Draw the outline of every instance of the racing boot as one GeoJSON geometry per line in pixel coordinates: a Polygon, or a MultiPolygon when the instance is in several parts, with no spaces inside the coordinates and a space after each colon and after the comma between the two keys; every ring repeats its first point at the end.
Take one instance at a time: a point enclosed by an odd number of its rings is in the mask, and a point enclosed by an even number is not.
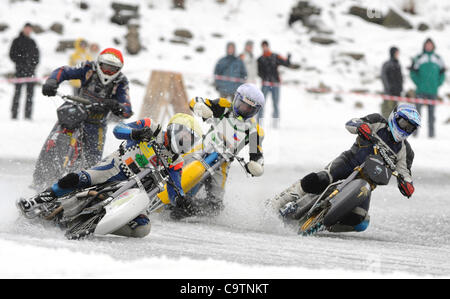
{"type": "Polygon", "coordinates": [[[301,181],[297,181],[292,185],[288,188],[275,197],[270,199],[266,202],[266,206],[271,209],[277,213],[279,213],[283,216],[291,213],[295,211],[295,202],[306,194],[303,190],[301,185],[301,181]]]}
{"type": "Polygon", "coordinates": [[[197,211],[194,207],[192,199],[189,197],[185,196],[177,199],[176,204],[172,209],[171,213],[170,214],[170,218],[174,220],[181,220],[181,219],[196,215],[197,211]]]}
{"type": "Polygon", "coordinates": [[[41,204],[51,202],[57,198],[57,197],[54,192],[51,188],[49,188],[44,191],[38,194],[33,197],[27,199],[23,198],[20,198],[17,203],[18,207],[25,213],[30,211],[31,210],[36,206],[41,204]]]}

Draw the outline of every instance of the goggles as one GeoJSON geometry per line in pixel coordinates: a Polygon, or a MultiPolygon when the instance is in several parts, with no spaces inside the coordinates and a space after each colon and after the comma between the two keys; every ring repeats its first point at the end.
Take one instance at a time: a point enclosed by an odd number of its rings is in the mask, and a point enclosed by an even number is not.
{"type": "Polygon", "coordinates": [[[117,73],[121,69],[120,67],[109,64],[104,63],[100,63],[99,65],[102,72],[107,75],[113,75],[117,73]]]}
{"type": "Polygon", "coordinates": [[[396,121],[400,129],[404,131],[409,134],[413,133],[417,128],[417,126],[406,119],[400,116],[398,117],[397,117],[396,121]]]}
{"type": "Polygon", "coordinates": [[[233,103],[233,109],[235,114],[242,117],[246,119],[250,118],[257,114],[261,107],[261,106],[246,97],[245,97],[239,93],[236,93],[233,103]]]}

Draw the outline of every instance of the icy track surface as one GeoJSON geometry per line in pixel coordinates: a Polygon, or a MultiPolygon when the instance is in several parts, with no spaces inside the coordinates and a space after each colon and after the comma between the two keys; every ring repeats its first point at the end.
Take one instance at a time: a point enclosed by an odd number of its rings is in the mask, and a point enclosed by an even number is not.
{"type": "Polygon", "coordinates": [[[450,277],[450,245],[450,206],[445,202],[450,191],[448,174],[438,174],[416,170],[416,194],[409,201],[400,195],[394,182],[383,188],[377,188],[373,194],[370,211],[371,223],[367,231],[360,233],[335,234],[325,233],[315,237],[298,237],[294,229],[282,226],[275,217],[263,218],[263,202],[265,198],[278,192],[289,182],[311,170],[299,168],[281,169],[269,165],[264,176],[255,180],[257,184],[248,184],[248,180],[238,166],[232,167],[226,198],[226,208],[220,216],[214,219],[192,219],[186,222],[173,222],[160,215],[152,217],[152,233],[144,239],[129,239],[118,237],[101,237],[80,241],[65,240],[63,231],[38,221],[30,221],[19,217],[14,205],[15,198],[31,191],[24,192],[23,181],[29,183],[34,161],[12,161],[0,160],[0,187],[4,191],[0,204],[0,276],[9,277],[171,277],[261,278],[344,277],[410,277],[450,277]]]}

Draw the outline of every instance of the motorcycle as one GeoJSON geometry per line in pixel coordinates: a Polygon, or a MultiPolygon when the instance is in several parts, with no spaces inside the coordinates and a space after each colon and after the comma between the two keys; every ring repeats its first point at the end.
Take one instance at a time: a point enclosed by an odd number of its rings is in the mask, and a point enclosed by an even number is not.
{"type": "Polygon", "coordinates": [[[57,108],[58,129],[48,138],[39,155],[33,175],[33,188],[38,190],[43,188],[48,184],[63,176],[64,174],[92,166],[87,164],[87,159],[83,152],[83,146],[82,142],[85,122],[90,114],[99,109],[106,109],[109,101],[99,102],[94,102],[79,96],[65,95],[57,93],[66,103],[57,108]]]}
{"type": "MultiPolygon", "coordinates": [[[[199,192],[207,179],[213,176],[215,172],[220,171],[224,164],[228,164],[235,160],[240,164],[247,176],[248,174],[244,164],[246,164],[245,159],[236,154],[237,151],[235,145],[223,132],[230,132],[232,128],[218,128],[213,122],[209,122],[211,129],[207,134],[203,143],[208,145],[200,151],[194,152],[190,154],[193,161],[186,165],[183,169],[181,180],[181,184],[183,191],[193,197],[199,192]]],[[[163,203],[169,202],[167,190],[157,195],[163,203]]],[[[239,136],[242,140],[245,137],[239,136]]]]}
{"type": "MultiPolygon", "coordinates": [[[[91,235],[105,235],[113,233],[141,214],[149,214],[159,212],[171,204],[167,190],[167,184],[171,185],[180,197],[180,192],[171,179],[169,175],[167,162],[160,158],[160,145],[151,140],[146,145],[140,147],[143,155],[150,161],[142,171],[125,181],[104,183],[75,191],[52,202],[39,204],[30,211],[23,213],[26,218],[31,219],[38,217],[48,221],[52,221],[58,226],[66,230],[65,236],[69,239],[79,239],[91,235]]],[[[236,158],[245,169],[245,161],[225,148],[223,140],[214,144],[210,144],[207,151],[202,154],[196,154],[194,160],[183,169],[181,183],[184,191],[188,192],[194,189],[198,191],[206,179],[213,175],[225,163],[231,162],[236,158]]],[[[216,133],[217,138],[221,135],[216,133]]]]}
{"type": "Polygon", "coordinates": [[[69,239],[79,239],[91,235],[105,235],[113,233],[141,214],[149,214],[160,209],[171,201],[161,201],[157,195],[165,190],[167,184],[171,184],[179,195],[179,191],[171,180],[169,175],[167,162],[161,158],[160,147],[155,141],[141,143],[141,149],[145,149],[143,153],[152,163],[148,163],[142,171],[125,181],[104,183],[75,191],[52,202],[39,204],[29,211],[21,213],[29,220],[38,217],[48,221],[52,221],[58,226],[66,230],[65,236],[69,239]]]}
{"type": "Polygon", "coordinates": [[[312,235],[320,231],[326,230],[334,225],[338,224],[351,214],[353,210],[367,200],[370,200],[372,191],[379,185],[386,185],[389,183],[391,176],[402,177],[397,171],[395,163],[391,157],[396,155],[376,136],[372,136],[371,141],[373,145],[373,154],[368,156],[362,164],[356,167],[352,173],[345,179],[330,184],[320,195],[308,194],[287,203],[279,209],[279,213],[282,219],[287,223],[294,222],[299,227],[298,234],[305,236],[312,235]]]}

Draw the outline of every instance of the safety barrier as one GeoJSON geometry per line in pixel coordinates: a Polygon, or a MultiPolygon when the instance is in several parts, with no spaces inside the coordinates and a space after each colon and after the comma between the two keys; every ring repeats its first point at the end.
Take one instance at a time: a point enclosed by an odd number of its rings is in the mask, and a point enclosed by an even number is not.
{"type": "MultiPolygon", "coordinates": [[[[332,90],[328,88],[307,88],[301,87],[308,92],[323,94],[329,93],[338,94],[349,94],[368,97],[380,97],[384,100],[394,101],[399,102],[406,102],[418,104],[433,105],[450,105],[450,102],[446,101],[437,100],[420,98],[415,98],[407,97],[395,96],[384,94],[360,92],[332,90]]],[[[4,82],[9,83],[18,83],[37,82],[46,80],[49,77],[25,77],[21,78],[14,78],[0,79],[0,83],[4,82]]],[[[245,83],[247,81],[241,78],[225,76],[218,75],[214,75],[215,80],[221,80],[225,81],[245,83]]],[[[283,83],[263,81],[262,84],[266,86],[279,86],[284,85],[283,83]]],[[[141,71],[129,71],[126,73],[136,73],[141,71]]],[[[204,74],[195,74],[205,77],[207,76],[204,74]]]]}

